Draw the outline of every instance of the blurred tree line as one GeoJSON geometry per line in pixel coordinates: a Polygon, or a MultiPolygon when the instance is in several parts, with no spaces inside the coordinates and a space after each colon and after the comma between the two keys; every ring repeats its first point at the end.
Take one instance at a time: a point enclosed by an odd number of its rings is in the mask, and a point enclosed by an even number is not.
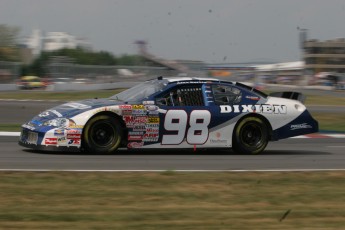
{"type": "MultiPolygon", "coordinates": [[[[115,65],[136,66],[145,65],[145,59],[138,55],[123,55],[118,57],[106,51],[94,51],[79,47],[75,49],[62,49],[54,51],[44,51],[30,64],[26,65],[22,65],[21,74],[24,75],[29,75],[44,76],[46,75],[45,70],[46,70],[45,66],[55,57],[61,57],[70,60],[72,64],[89,65],[115,65]]],[[[0,61],[17,62],[21,62],[20,51],[20,46],[18,42],[18,36],[20,29],[16,27],[0,24],[0,61]]]]}
{"type": "Polygon", "coordinates": [[[19,61],[19,48],[17,44],[17,40],[19,31],[19,28],[15,27],[11,27],[1,24],[0,25],[0,61],[7,61],[11,62],[19,61]]]}
{"type": "Polygon", "coordinates": [[[27,75],[46,76],[46,67],[52,59],[56,57],[62,57],[71,60],[72,64],[89,65],[112,65],[139,66],[144,64],[144,60],[141,56],[137,55],[124,55],[117,57],[110,53],[105,51],[96,52],[79,47],[75,49],[60,49],[60,50],[45,52],[47,51],[42,52],[39,57],[34,60],[32,64],[23,66],[22,71],[22,75],[27,75]]]}

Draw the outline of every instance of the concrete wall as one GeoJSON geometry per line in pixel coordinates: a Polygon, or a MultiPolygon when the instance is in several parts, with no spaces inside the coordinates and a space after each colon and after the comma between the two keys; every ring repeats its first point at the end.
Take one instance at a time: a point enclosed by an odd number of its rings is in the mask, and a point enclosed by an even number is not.
{"type": "Polygon", "coordinates": [[[17,86],[14,84],[0,84],[0,91],[10,91],[17,90],[17,86]]]}

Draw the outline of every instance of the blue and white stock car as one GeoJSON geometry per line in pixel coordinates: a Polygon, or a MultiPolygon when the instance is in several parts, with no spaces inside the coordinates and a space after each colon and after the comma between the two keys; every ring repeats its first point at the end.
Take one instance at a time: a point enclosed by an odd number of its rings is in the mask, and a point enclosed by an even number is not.
{"type": "Polygon", "coordinates": [[[251,87],[239,83],[222,81],[204,78],[159,78],[147,81],[106,99],[93,99],[66,103],[47,110],[37,115],[30,121],[22,125],[22,129],[19,144],[28,148],[39,150],[77,151],[106,154],[114,153],[118,148],[139,149],[173,149],[182,148],[186,149],[231,148],[236,152],[242,154],[257,154],[262,152],[270,141],[306,134],[318,132],[318,122],[314,120],[303,104],[303,95],[295,92],[286,92],[274,94],[269,96],[251,87]]]}

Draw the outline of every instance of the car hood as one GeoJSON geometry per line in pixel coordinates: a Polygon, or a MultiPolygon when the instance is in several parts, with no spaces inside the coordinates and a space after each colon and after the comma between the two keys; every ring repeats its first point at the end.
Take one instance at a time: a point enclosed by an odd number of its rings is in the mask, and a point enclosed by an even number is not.
{"type": "Polygon", "coordinates": [[[120,105],[125,103],[121,101],[112,100],[108,99],[87,99],[89,100],[74,101],[68,102],[64,104],[59,105],[52,108],[48,109],[34,117],[31,122],[37,125],[49,120],[57,118],[70,118],[77,115],[90,110],[107,106],[120,105]]]}

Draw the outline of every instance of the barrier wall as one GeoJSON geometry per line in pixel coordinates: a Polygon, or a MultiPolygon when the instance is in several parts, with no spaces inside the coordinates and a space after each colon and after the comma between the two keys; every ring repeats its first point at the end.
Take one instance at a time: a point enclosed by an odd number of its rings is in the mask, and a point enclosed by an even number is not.
{"type": "Polygon", "coordinates": [[[17,86],[14,84],[0,84],[0,91],[10,91],[17,90],[17,86]]]}

